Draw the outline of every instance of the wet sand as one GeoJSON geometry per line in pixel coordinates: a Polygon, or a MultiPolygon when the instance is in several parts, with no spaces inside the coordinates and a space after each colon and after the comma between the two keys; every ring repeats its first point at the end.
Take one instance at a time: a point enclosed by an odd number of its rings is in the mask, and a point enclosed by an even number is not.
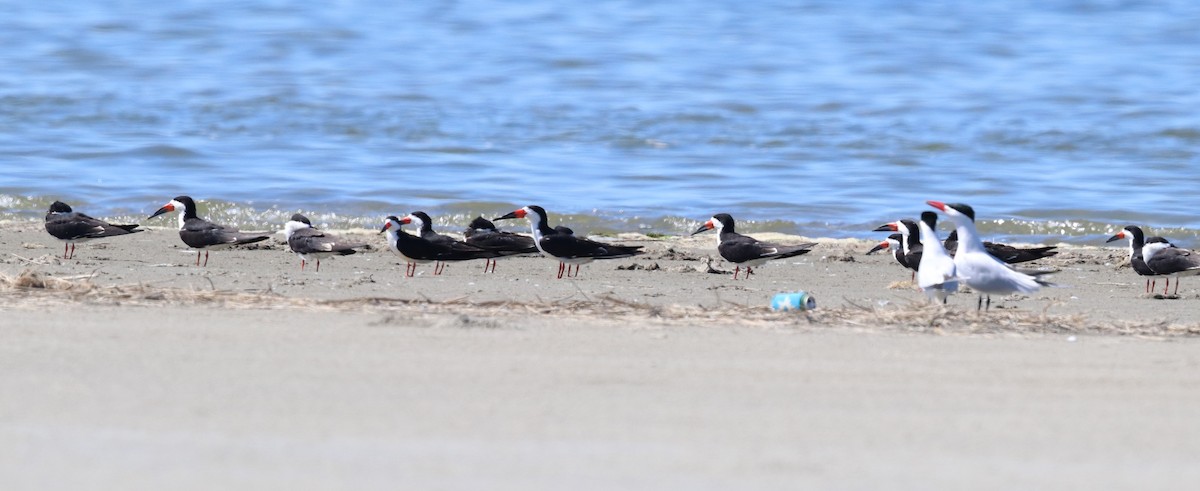
{"type": "Polygon", "coordinates": [[[9,287],[0,296],[5,321],[0,406],[0,472],[13,490],[71,487],[210,489],[216,487],[503,489],[821,488],[842,489],[1182,488],[1200,479],[1189,458],[1200,451],[1200,351],[1196,346],[1199,281],[1185,279],[1178,299],[1162,300],[1142,295],[1142,282],[1128,268],[1118,269],[1123,249],[1070,249],[1041,266],[1063,269],[1053,280],[1069,285],[1029,296],[993,299],[994,312],[976,316],[974,296],[958,295],[947,310],[921,305],[919,293],[894,285],[909,276],[885,255],[865,256],[867,242],[824,240],[813,254],[761,268],[750,282],[706,272],[714,238],[672,239],[620,238],[648,245],[644,257],[586,265],[576,280],[555,280],[555,263],[538,257],[502,260],[495,274],[482,275],[482,263],[454,264],[436,278],[430,266],[411,279],[375,234],[362,234],[374,250],[321,264],[321,272],[299,271],[299,260],[274,240],[264,248],[212,252],[208,268],[196,268],[173,231],[161,229],[78,249],[74,260],[55,259],[61,248],[33,223],[0,226],[0,274],[12,278],[27,270],[77,286],[55,289],[9,287]],[[769,313],[763,308],[772,293],[799,289],[812,290],[822,307],[810,315],[769,313]]]}

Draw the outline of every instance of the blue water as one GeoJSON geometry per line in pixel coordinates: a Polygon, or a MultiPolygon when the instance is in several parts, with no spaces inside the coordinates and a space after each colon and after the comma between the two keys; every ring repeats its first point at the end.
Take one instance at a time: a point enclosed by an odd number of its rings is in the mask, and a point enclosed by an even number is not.
{"type": "Polygon", "coordinates": [[[36,219],[55,198],[96,215],[143,218],[174,195],[189,194],[210,204],[209,213],[245,226],[267,227],[298,209],[329,225],[378,226],[382,216],[425,208],[448,226],[474,214],[500,214],[522,204],[537,204],[594,228],[679,233],[721,210],[761,228],[813,235],[869,237],[874,224],[921,212],[927,199],[970,202],[993,234],[1090,242],[1129,222],[1189,238],[1200,232],[1196,198],[1200,183],[1200,2],[1051,0],[990,2],[888,1],[881,0],[612,2],[176,1],[122,1],[4,3],[0,14],[0,218],[36,219]]]}

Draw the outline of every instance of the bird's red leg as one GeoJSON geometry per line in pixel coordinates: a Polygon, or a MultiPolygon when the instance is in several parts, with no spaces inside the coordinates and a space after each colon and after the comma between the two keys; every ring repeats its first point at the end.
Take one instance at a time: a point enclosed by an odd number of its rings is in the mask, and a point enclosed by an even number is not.
{"type": "Polygon", "coordinates": [[[303,258],[301,263],[302,267],[302,272],[303,272],[305,268],[306,262],[303,258]]]}
{"type": "Polygon", "coordinates": [[[735,266],[735,269],[734,280],[736,280],[738,279],[738,275],[740,271],[740,266],[735,266]]]}
{"type": "Polygon", "coordinates": [[[198,267],[200,264],[200,256],[201,254],[199,250],[197,250],[197,257],[195,265],[198,267]]]}
{"type": "Polygon", "coordinates": [[[317,261],[316,272],[320,273],[319,272],[320,263],[319,259],[317,261]]]}
{"type": "Polygon", "coordinates": [[[205,253],[205,258],[203,266],[206,267],[209,256],[209,251],[206,250],[205,253]]]}
{"type": "Polygon", "coordinates": [[[560,262],[557,273],[557,278],[560,279],[563,277],[564,270],[565,266],[565,263],[561,262],[560,262]]]}

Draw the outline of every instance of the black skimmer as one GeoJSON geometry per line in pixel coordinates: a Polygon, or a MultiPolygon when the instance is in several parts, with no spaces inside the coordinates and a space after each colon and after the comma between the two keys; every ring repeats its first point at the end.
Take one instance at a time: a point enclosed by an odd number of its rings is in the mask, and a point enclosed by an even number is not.
{"type": "Polygon", "coordinates": [[[904,257],[902,242],[904,240],[902,234],[898,233],[893,233],[886,238],[867,252],[866,254],[870,255],[880,250],[886,249],[890,250],[895,260],[903,267],[908,268],[907,264],[904,257]]]}
{"type": "Polygon", "coordinates": [[[350,243],[343,240],[334,235],[324,232],[313,227],[310,220],[297,212],[285,225],[284,231],[290,249],[302,259],[301,268],[303,272],[307,261],[312,260],[316,261],[316,269],[318,273],[321,259],[325,258],[355,254],[357,248],[366,247],[366,243],[350,243]]]}
{"type": "MultiPolygon", "coordinates": [[[[1009,264],[1013,264],[1031,261],[1053,256],[1059,253],[1055,250],[1058,246],[1049,246],[1025,248],[1018,248],[1005,244],[989,242],[984,241],[984,247],[988,252],[1002,261],[1009,264]]],[[[956,250],[958,237],[957,230],[951,232],[943,244],[945,249],[949,251],[956,250]]]]}
{"type": "Polygon", "coordinates": [[[710,230],[716,230],[718,234],[718,253],[726,260],[735,264],[735,272],[734,279],[736,280],[741,267],[745,266],[747,280],[753,273],[753,267],[761,266],[770,260],[782,259],[801,255],[810,252],[817,243],[806,243],[793,246],[783,246],[765,242],[736,233],[734,220],[729,214],[720,213],[715,215],[691,234],[695,235],[710,230]]]}
{"type": "Polygon", "coordinates": [[[899,232],[901,236],[902,254],[905,260],[900,263],[913,271],[910,280],[915,281],[917,272],[920,264],[923,246],[920,240],[917,224],[911,220],[902,219],[879,226],[873,231],[886,231],[899,232]]]}
{"type": "Polygon", "coordinates": [[[94,218],[82,213],[74,212],[70,206],[60,201],[56,201],[51,204],[48,212],[45,217],[45,229],[52,236],[64,242],[64,260],[73,258],[76,243],[102,238],[124,235],[144,231],[135,230],[139,225],[121,225],[113,224],[94,218]],[[71,252],[68,256],[68,247],[71,252]]]}
{"type": "Polygon", "coordinates": [[[187,196],[177,196],[159,209],[147,219],[153,218],[165,213],[182,209],[179,219],[179,235],[183,242],[188,246],[197,250],[196,266],[200,266],[200,250],[204,251],[204,266],[206,267],[210,249],[220,249],[267,240],[270,236],[266,235],[239,232],[236,228],[222,226],[198,217],[196,205],[193,199],[187,196]]]}
{"type": "Polygon", "coordinates": [[[569,233],[549,227],[547,212],[540,206],[530,205],[509,213],[494,220],[525,218],[530,222],[535,246],[545,255],[557,259],[559,263],[557,278],[562,279],[565,268],[569,277],[578,276],[579,266],[597,259],[610,259],[631,257],[642,253],[641,246],[624,246],[608,244],[574,236],[573,232],[569,233]],[[571,276],[568,265],[575,265],[575,274],[571,276]]]}
{"type": "Polygon", "coordinates": [[[959,278],[954,260],[945,249],[936,234],[936,225],[937,217],[936,213],[927,211],[921,214],[921,221],[917,223],[919,234],[923,249],[917,274],[918,285],[932,302],[935,297],[945,304],[949,295],[957,291],[959,278]]]}
{"type": "MultiPolygon", "coordinates": [[[[1159,275],[1147,266],[1143,257],[1143,246],[1147,243],[1154,242],[1165,243],[1172,247],[1167,239],[1157,236],[1146,238],[1143,231],[1140,227],[1131,225],[1124,227],[1121,231],[1109,238],[1106,242],[1111,242],[1122,239],[1128,239],[1130,254],[1130,264],[1133,270],[1140,276],[1146,276],[1145,293],[1151,293],[1156,285],[1156,279],[1159,275]]],[[[1166,281],[1170,282],[1169,277],[1166,281]]]]}
{"type": "MultiPolygon", "coordinates": [[[[502,254],[498,251],[458,240],[453,237],[435,232],[432,227],[432,220],[426,212],[420,211],[415,211],[400,220],[400,224],[412,224],[418,228],[420,237],[433,243],[447,245],[453,249],[466,253],[471,252],[490,251],[496,254],[481,253],[477,256],[469,259],[482,258],[490,262],[502,254]]],[[[435,275],[440,275],[445,266],[441,260],[435,264],[435,275]]]]}
{"type": "Polygon", "coordinates": [[[402,229],[403,224],[412,223],[413,214],[402,218],[389,215],[379,233],[388,233],[388,244],[390,249],[407,262],[406,277],[414,277],[417,264],[435,262],[435,275],[440,274],[442,270],[437,266],[444,262],[491,258],[499,256],[497,252],[479,248],[456,240],[434,242],[424,238],[412,235],[402,229]]]}
{"type": "MultiPolygon", "coordinates": [[[[538,250],[532,237],[505,231],[501,231],[490,221],[480,216],[472,221],[464,233],[465,242],[471,245],[499,252],[500,254],[507,255],[538,254],[538,250]]],[[[496,258],[486,258],[485,273],[489,267],[494,274],[496,258]]]]}
{"type": "Polygon", "coordinates": [[[927,201],[928,204],[945,214],[949,220],[955,224],[959,239],[954,259],[957,274],[962,282],[980,294],[977,310],[983,309],[984,296],[987,295],[987,308],[990,309],[990,294],[1032,293],[1044,286],[1055,286],[1037,277],[1054,271],[1035,272],[1031,275],[1016,271],[986,251],[975,227],[975,214],[973,209],[965,204],[947,204],[937,201],[927,201]]]}
{"type": "MultiPolygon", "coordinates": [[[[1174,247],[1168,242],[1148,242],[1143,245],[1142,252],[1145,263],[1153,272],[1162,276],[1175,277],[1175,285],[1174,294],[1177,295],[1180,277],[1200,275],[1200,255],[1192,251],[1174,247]]],[[[1164,297],[1169,284],[1169,277],[1168,283],[1164,288],[1164,297]]]]}

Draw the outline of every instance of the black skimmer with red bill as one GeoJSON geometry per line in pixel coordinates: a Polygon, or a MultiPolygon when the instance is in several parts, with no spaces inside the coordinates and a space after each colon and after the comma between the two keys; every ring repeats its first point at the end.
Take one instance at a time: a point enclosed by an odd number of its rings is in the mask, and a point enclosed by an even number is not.
{"type": "Polygon", "coordinates": [[[389,215],[379,233],[388,233],[388,245],[391,250],[406,261],[407,265],[406,272],[406,277],[414,277],[417,265],[431,262],[435,262],[435,275],[441,274],[441,269],[437,266],[445,262],[492,258],[500,256],[497,252],[477,247],[456,240],[435,242],[408,233],[401,228],[403,224],[412,223],[413,214],[402,218],[389,215]]]}
{"type": "MultiPolygon", "coordinates": [[[[1037,260],[1056,255],[1058,251],[1054,250],[1058,246],[1048,246],[1025,248],[1020,248],[1004,244],[984,241],[984,247],[989,253],[1006,263],[1013,264],[1037,260]]],[[[944,248],[949,251],[956,251],[958,238],[957,230],[951,232],[943,244],[944,248]]]]}
{"type": "Polygon", "coordinates": [[[695,235],[710,230],[716,230],[718,239],[718,251],[721,257],[735,265],[735,281],[740,270],[745,265],[747,280],[753,273],[753,268],[763,265],[768,261],[798,256],[810,252],[817,243],[807,243],[791,246],[786,246],[765,242],[737,233],[735,229],[735,222],[731,215],[724,213],[720,213],[715,215],[691,234],[695,235]]]}
{"type": "Polygon", "coordinates": [[[623,246],[604,243],[574,236],[573,233],[561,232],[549,226],[547,212],[540,206],[530,205],[511,212],[494,220],[525,218],[530,222],[535,246],[545,255],[557,259],[559,263],[557,278],[562,279],[565,269],[568,277],[578,276],[579,266],[597,259],[610,259],[630,257],[643,253],[640,246],[623,246]],[[575,265],[575,274],[571,275],[568,265],[575,265]]]}
{"type": "Polygon", "coordinates": [[[196,204],[192,198],[187,196],[177,196],[159,209],[147,219],[153,218],[165,213],[175,211],[183,211],[179,216],[179,235],[183,242],[188,246],[197,250],[196,266],[200,266],[200,251],[204,251],[204,265],[206,268],[209,250],[228,248],[237,245],[244,245],[267,240],[270,236],[254,233],[242,233],[235,228],[223,226],[198,217],[196,204]]]}
{"type": "Polygon", "coordinates": [[[892,254],[897,263],[908,269],[908,265],[905,259],[902,245],[903,237],[901,233],[893,233],[886,238],[867,252],[866,254],[869,255],[881,250],[888,249],[892,254]]]}
{"type": "MultiPolygon", "coordinates": [[[[1192,251],[1175,247],[1167,242],[1148,242],[1143,245],[1142,254],[1146,265],[1156,274],[1175,278],[1175,288],[1173,294],[1177,296],[1180,277],[1200,275],[1200,255],[1192,251]]],[[[1165,297],[1170,278],[1164,288],[1163,294],[1165,297]]]]}
{"type": "Polygon", "coordinates": [[[931,301],[937,298],[945,305],[949,295],[957,292],[959,279],[954,260],[945,249],[936,234],[936,228],[937,214],[930,211],[921,213],[921,221],[917,223],[920,238],[923,248],[920,265],[917,274],[918,285],[926,294],[931,301]]]}
{"type": "Polygon", "coordinates": [[[959,238],[954,259],[957,274],[962,282],[980,294],[977,310],[984,309],[984,296],[987,296],[987,308],[990,309],[990,294],[1032,293],[1044,286],[1056,286],[1038,277],[1055,271],[1032,271],[1028,274],[1015,270],[989,253],[984,246],[975,226],[975,211],[967,204],[948,204],[937,201],[926,201],[929,205],[941,211],[955,225],[959,238]]]}
{"type": "Polygon", "coordinates": [[[321,259],[354,254],[357,248],[364,247],[368,244],[347,242],[332,234],[316,229],[308,218],[301,214],[297,213],[284,225],[284,231],[290,249],[302,259],[301,268],[303,272],[307,261],[316,261],[316,271],[319,272],[321,259]]]}
{"type": "MultiPolygon", "coordinates": [[[[490,221],[480,216],[472,221],[464,233],[466,243],[479,247],[496,251],[504,255],[516,255],[535,254],[539,252],[532,237],[505,231],[501,231],[490,221]]],[[[485,273],[489,267],[494,274],[496,259],[488,257],[485,266],[485,273]]]]}
{"type": "Polygon", "coordinates": [[[96,239],[125,235],[144,231],[135,229],[140,225],[121,225],[109,223],[72,210],[70,206],[60,201],[56,201],[51,204],[48,212],[45,217],[45,229],[52,236],[64,242],[64,260],[73,258],[76,243],[84,242],[96,239]],[[68,256],[68,247],[71,252],[68,256]]]}
{"type": "Polygon", "coordinates": [[[900,263],[913,271],[910,280],[915,281],[921,259],[923,250],[923,246],[920,240],[918,228],[916,222],[907,219],[903,219],[884,224],[873,230],[876,231],[889,231],[901,233],[902,238],[901,242],[902,248],[902,254],[905,259],[900,263]]]}
{"type": "MultiPolygon", "coordinates": [[[[1156,286],[1156,279],[1159,275],[1146,265],[1143,255],[1143,246],[1148,243],[1166,243],[1170,247],[1174,247],[1167,239],[1157,236],[1146,238],[1142,229],[1136,225],[1125,226],[1121,231],[1109,238],[1106,242],[1111,242],[1123,239],[1128,239],[1130,255],[1130,264],[1133,270],[1140,276],[1146,276],[1145,293],[1151,293],[1156,286]]],[[[1169,277],[1166,281],[1170,282],[1169,277]]]]}

